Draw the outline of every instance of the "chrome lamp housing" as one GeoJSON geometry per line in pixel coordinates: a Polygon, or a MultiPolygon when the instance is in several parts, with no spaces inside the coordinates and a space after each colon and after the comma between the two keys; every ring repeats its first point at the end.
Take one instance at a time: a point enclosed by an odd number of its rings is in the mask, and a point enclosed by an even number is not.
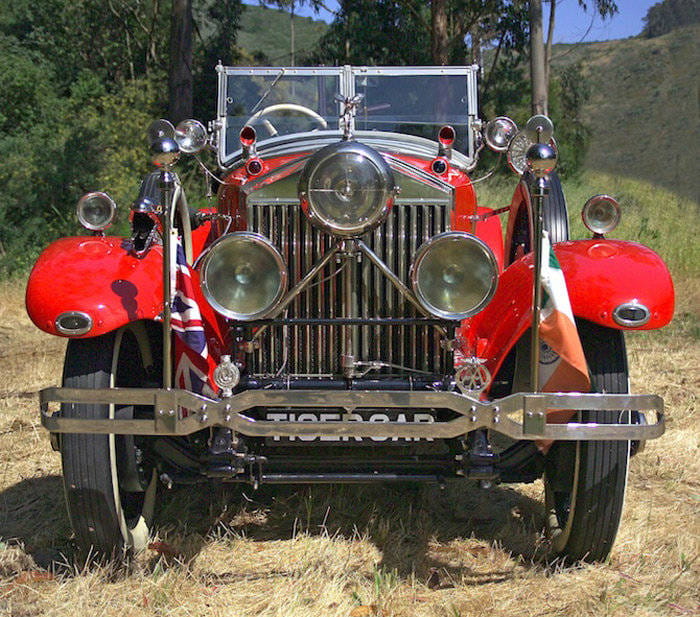
{"type": "Polygon", "coordinates": [[[80,223],[87,229],[93,231],[102,231],[109,227],[113,222],[116,214],[117,207],[115,201],[106,193],[97,191],[88,193],[79,199],[77,206],[77,216],[80,223]]]}
{"type": "Polygon", "coordinates": [[[204,256],[200,266],[201,286],[203,294],[212,307],[223,316],[236,320],[247,321],[265,317],[277,306],[286,288],[287,280],[287,269],[280,253],[267,238],[259,234],[248,232],[235,232],[224,236],[215,242],[204,256]]]}
{"type": "Polygon", "coordinates": [[[498,270],[496,260],[490,248],[480,239],[469,233],[457,231],[449,231],[437,235],[421,246],[416,256],[411,273],[411,280],[414,292],[421,305],[430,313],[440,318],[452,320],[461,320],[476,314],[488,304],[496,291],[498,280],[498,270]]]}
{"type": "Polygon", "coordinates": [[[392,206],[394,197],[397,191],[392,171],[389,165],[377,151],[370,147],[354,141],[343,141],[322,148],[308,160],[299,180],[298,191],[302,208],[312,224],[334,235],[346,237],[357,237],[379,225],[386,217],[392,206]]]}

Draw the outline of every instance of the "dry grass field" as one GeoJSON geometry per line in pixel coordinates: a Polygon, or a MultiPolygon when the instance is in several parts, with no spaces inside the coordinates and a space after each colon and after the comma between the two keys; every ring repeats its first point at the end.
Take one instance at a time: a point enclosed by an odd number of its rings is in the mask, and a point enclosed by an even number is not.
{"type": "Polygon", "coordinates": [[[82,568],[76,564],[62,494],[60,462],[38,420],[36,391],[60,380],[63,343],[36,331],[24,313],[22,283],[0,283],[0,451],[3,463],[0,473],[0,614],[17,617],[66,615],[115,616],[234,616],[325,617],[515,615],[596,615],[700,615],[700,421],[697,398],[700,382],[700,342],[697,281],[678,285],[681,297],[674,326],[661,333],[628,336],[633,390],[661,393],[667,402],[668,432],[632,460],[627,505],[615,548],[607,563],[566,568],[546,565],[542,485],[497,486],[487,492],[465,483],[450,484],[443,492],[436,486],[300,487],[245,488],[235,487],[162,490],[155,543],[125,569],[82,568]]]}

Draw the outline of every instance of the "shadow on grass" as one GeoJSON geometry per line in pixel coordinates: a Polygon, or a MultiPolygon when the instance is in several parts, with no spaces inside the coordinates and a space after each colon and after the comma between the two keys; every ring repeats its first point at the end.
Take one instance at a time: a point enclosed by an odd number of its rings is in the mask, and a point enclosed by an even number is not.
{"type": "Polygon", "coordinates": [[[44,568],[51,568],[58,563],[65,563],[66,559],[72,557],[74,550],[70,540],[71,532],[65,505],[62,481],[61,476],[51,475],[24,480],[0,492],[0,539],[6,543],[23,545],[25,553],[32,557],[37,566],[44,568]]]}
{"type": "Polygon", "coordinates": [[[302,533],[315,536],[366,538],[378,548],[383,556],[377,570],[393,573],[402,578],[414,575],[425,582],[439,569],[441,579],[452,579],[475,585],[509,580],[513,575],[512,571],[495,568],[487,572],[471,570],[460,557],[460,549],[478,557],[488,554],[491,546],[496,545],[526,566],[540,563],[545,553],[541,540],[544,523],[544,504],[504,485],[483,491],[473,483],[454,481],[441,490],[437,485],[405,484],[286,486],[262,487],[258,492],[246,487],[226,485],[211,489],[176,489],[165,493],[161,502],[159,522],[165,537],[187,562],[194,558],[212,534],[239,534],[251,540],[262,541],[291,539],[302,533]]]}
{"type": "MultiPolygon", "coordinates": [[[[454,481],[441,490],[437,485],[402,484],[302,486],[266,486],[257,491],[238,485],[206,485],[182,487],[160,491],[154,530],[178,553],[177,562],[189,563],[216,534],[239,534],[253,540],[262,541],[291,539],[302,533],[314,536],[365,538],[375,545],[383,556],[378,569],[404,578],[414,575],[425,581],[438,569],[442,579],[456,579],[473,585],[509,580],[513,573],[495,568],[477,572],[455,559],[462,547],[451,547],[450,542],[468,540],[476,554],[486,554],[493,543],[526,565],[539,563],[544,553],[540,541],[544,520],[544,505],[505,485],[483,490],[468,482],[454,481]]],[[[80,561],[72,540],[60,475],[23,480],[0,493],[0,538],[5,542],[20,544],[40,568],[58,569],[80,561]]],[[[151,567],[155,567],[160,556],[154,556],[151,567]]]]}

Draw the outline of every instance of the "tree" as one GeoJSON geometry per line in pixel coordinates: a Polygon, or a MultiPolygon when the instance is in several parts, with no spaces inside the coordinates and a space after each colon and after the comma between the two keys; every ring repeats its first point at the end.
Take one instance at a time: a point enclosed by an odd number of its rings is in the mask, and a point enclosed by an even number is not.
{"type": "Polygon", "coordinates": [[[648,11],[644,19],[645,25],[642,34],[648,38],[660,36],[669,32],[677,28],[700,22],[700,2],[697,0],[665,0],[652,6],[648,11]]]}
{"type": "Polygon", "coordinates": [[[240,51],[237,45],[237,34],[243,9],[241,0],[217,0],[207,5],[198,2],[194,7],[195,30],[196,34],[193,71],[194,79],[194,90],[197,95],[194,101],[192,116],[203,121],[211,117],[212,110],[216,108],[217,78],[215,68],[219,61],[228,66],[235,64],[240,59],[240,51]]]}
{"type": "Polygon", "coordinates": [[[320,43],[318,52],[312,57],[314,62],[332,64],[382,64],[429,65],[480,63],[485,58],[484,77],[482,81],[482,100],[486,102],[493,99],[497,90],[512,83],[517,89],[513,94],[522,88],[519,63],[527,38],[527,4],[520,0],[343,0],[336,18],[320,43]],[[484,49],[490,50],[488,57],[481,55],[484,49]]]}
{"type": "MultiPolygon", "coordinates": [[[[547,64],[545,56],[545,48],[543,44],[542,0],[530,0],[529,5],[530,31],[530,58],[531,96],[532,114],[547,114],[548,102],[547,64]]],[[[556,2],[551,2],[552,7],[556,6],[556,2]]]]}
{"type": "MultiPolygon", "coordinates": [[[[548,0],[550,9],[547,38],[545,43],[543,33],[542,0],[529,0],[530,40],[531,109],[533,114],[548,114],[548,96],[550,76],[551,53],[555,23],[556,8],[557,0],[548,0]]],[[[586,11],[591,6],[604,19],[613,15],[617,12],[618,8],[614,0],[578,0],[578,5],[586,11]]]]}
{"type": "Polygon", "coordinates": [[[192,116],[193,106],[192,44],[192,32],[193,24],[191,0],[172,0],[169,64],[169,105],[168,118],[175,124],[192,116]]]}

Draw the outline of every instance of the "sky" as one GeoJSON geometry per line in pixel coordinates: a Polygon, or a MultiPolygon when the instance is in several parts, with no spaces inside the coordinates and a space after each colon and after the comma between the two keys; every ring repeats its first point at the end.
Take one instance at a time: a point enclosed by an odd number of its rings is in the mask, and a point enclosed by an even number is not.
{"type": "MultiPolygon", "coordinates": [[[[660,0],[616,0],[619,11],[613,18],[603,20],[590,9],[586,11],[579,7],[577,0],[557,0],[557,5],[554,42],[568,43],[598,41],[630,37],[639,34],[643,27],[643,18],[651,6],[655,4],[660,0]]],[[[301,15],[306,15],[329,22],[333,19],[331,13],[323,11],[316,15],[306,7],[301,7],[296,11],[301,15]]],[[[338,7],[338,2],[334,0],[328,0],[324,3],[331,8],[338,7]]],[[[257,0],[243,0],[247,4],[257,4],[257,0]]],[[[545,1],[545,29],[548,11],[545,1]]]]}

